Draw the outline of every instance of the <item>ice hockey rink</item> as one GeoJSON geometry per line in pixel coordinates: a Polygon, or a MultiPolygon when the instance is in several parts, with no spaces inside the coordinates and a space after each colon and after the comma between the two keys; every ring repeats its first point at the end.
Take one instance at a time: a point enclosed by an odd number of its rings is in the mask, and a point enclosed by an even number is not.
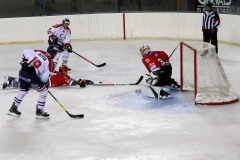
{"type": "MultiPolygon", "coordinates": [[[[126,86],[88,86],[84,89],[77,86],[64,86],[49,89],[71,114],[85,114],[84,119],[73,119],[69,117],[52,97],[48,95],[45,109],[50,115],[50,120],[35,120],[35,107],[38,95],[37,91],[31,90],[18,109],[23,113],[20,118],[11,117],[7,114],[18,89],[0,90],[0,100],[1,104],[0,115],[0,160],[240,160],[240,107],[238,103],[216,106],[195,106],[193,92],[183,92],[171,90],[166,90],[174,96],[170,99],[162,100],[146,97],[135,91],[140,89],[139,85],[126,86]]],[[[141,75],[145,75],[147,71],[141,61],[139,49],[143,44],[147,44],[154,50],[165,50],[169,55],[179,42],[175,41],[151,40],[115,40],[111,41],[76,41],[72,43],[73,50],[97,64],[106,62],[106,66],[98,68],[72,53],[68,65],[72,70],[70,76],[77,79],[82,78],[89,79],[97,83],[135,83],[141,75]]],[[[27,48],[47,50],[47,43],[32,44],[0,45],[1,56],[0,63],[0,83],[4,83],[4,76],[17,76],[20,64],[23,49],[27,48]]],[[[236,92],[240,95],[240,77],[239,73],[240,65],[240,47],[223,44],[219,44],[219,57],[229,80],[236,92]]],[[[173,66],[173,77],[179,82],[179,50],[177,50],[170,59],[173,66]]]]}

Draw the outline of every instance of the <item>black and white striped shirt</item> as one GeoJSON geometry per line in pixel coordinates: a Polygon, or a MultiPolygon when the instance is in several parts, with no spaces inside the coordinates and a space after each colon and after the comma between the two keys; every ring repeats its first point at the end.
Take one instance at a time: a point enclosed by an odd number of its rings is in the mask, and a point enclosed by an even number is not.
{"type": "Polygon", "coordinates": [[[205,11],[203,14],[203,19],[202,26],[204,29],[208,29],[217,28],[220,26],[220,19],[218,13],[214,11],[209,12],[205,11]]]}

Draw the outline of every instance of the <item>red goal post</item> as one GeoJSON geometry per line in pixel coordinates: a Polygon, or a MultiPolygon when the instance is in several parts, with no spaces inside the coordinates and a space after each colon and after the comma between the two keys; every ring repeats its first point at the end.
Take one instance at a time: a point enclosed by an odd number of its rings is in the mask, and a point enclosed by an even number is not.
{"type": "Polygon", "coordinates": [[[215,46],[208,43],[202,42],[180,42],[180,82],[182,91],[187,90],[194,91],[195,104],[210,105],[217,105],[233,103],[238,101],[238,96],[235,92],[230,84],[226,75],[219,59],[215,50],[215,46]]]}

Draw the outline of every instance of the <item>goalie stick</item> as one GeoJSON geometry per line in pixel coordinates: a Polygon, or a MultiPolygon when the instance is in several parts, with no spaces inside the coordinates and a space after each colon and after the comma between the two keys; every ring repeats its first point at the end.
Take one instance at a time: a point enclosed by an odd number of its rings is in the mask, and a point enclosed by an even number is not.
{"type": "Polygon", "coordinates": [[[180,43],[178,43],[178,44],[174,49],[170,55],[169,58],[170,60],[170,58],[178,47],[180,43]]]}
{"type": "Polygon", "coordinates": [[[56,98],[48,89],[48,92],[53,98],[61,107],[71,118],[83,118],[84,116],[84,114],[74,115],[69,113],[66,109],[56,98]]]}
{"type": "Polygon", "coordinates": [[[142,81],[143,77],[142,75],[136,83],[120,84],[100,84],[102,83],[98,84],[93,84],[93,86],[105,86],[118,85],[137,85],[142,81]]]}
{"type": "Polygon", "coordinates": [[[71,51],[74,53],[88,62],[92,64],[97,67],[102,67],[106,65],[106,63],[104,63],[97,65],[92,62],[79,54],[74,51],[71,51]]]}

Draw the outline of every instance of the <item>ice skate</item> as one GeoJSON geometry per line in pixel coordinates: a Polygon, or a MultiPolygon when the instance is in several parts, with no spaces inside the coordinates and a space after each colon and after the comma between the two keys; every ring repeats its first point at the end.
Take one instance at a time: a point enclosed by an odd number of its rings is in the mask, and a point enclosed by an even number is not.
{"type": "Polygon", "coordinates": [[[2,87],[3,89],[10,88],[18,88],[19,87],[19,83],[17,79],[17,77],[13,77],[10,76],[6,77],[5,76],[5,81],[7,81],[3,83],[2,87]]]}
{"type": "Polygon", "coordinates": [[[48,116],[50,116],[46,111],[45,113],[43,109],[40,109],[36,108],[36,119],[49,119],[50,117],[48,116]]]}
{"type": "Polygon", "coordinates": [[[179,82],[177,82],[173,79],[171,77],[170,83],[168,85],[173,89],[180,89],[181,86],[177,83],[179,82]]]}
{"type": "Polygon", "coordinates": [[[17,108],[14,103],[13,103],[10,109],[9,110],[8,116],[9,114],[9,116],[20,117],[21,113],[22,112],[19,112],[17,108]]]}
{"type": "Polygon", "coordinates": [[[4,89],[8,87],[8,85],[5,81],[2,86],[2,89],[4,89]]]}
{"type": "Polygon", "coordinates": [[[173,89],[180,89],[181,86],[176,82],[174,82],[174,83],[170,85],[173,89]]]}
{"type": "Polygon", "coordinates": [[[165,99],[172,98],[172,95],[168,93],[162,89],[161,88],[158,99],[165,99]]]}

